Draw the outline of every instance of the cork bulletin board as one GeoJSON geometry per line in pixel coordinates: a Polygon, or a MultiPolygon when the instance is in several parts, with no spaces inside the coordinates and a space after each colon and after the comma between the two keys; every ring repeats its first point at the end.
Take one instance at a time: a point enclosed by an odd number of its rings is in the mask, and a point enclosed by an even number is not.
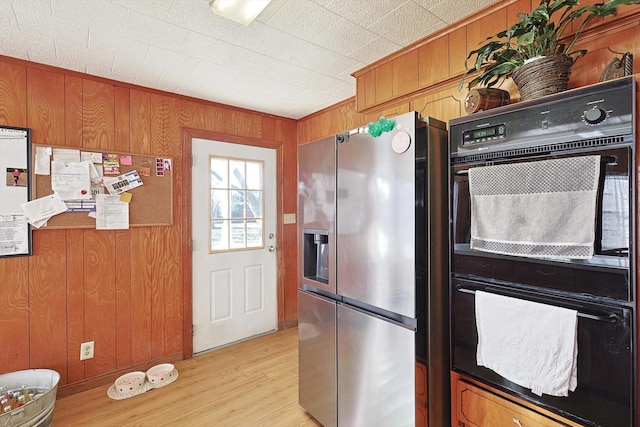
{"type": "MultiPolygon", "coordinates": [[[[158,156],[134,154],[110,151],[100,154],[118,159],[119,172],[112,174],[105,173],[105,177],[115,177],[136,170],[140,175],[143,185],[131,189],[127,191],[131,196],[129,208],[129,227],[173,225],[173,173],[172,168],[173,162],[171,158],[158,156]],[[131,160],[124,162],[119,160],[127,157],[131,160]],[[144,175],[147,168],[149,175],[144,175]]],[[[50,218],[46,226],[40,229],[81,228],[94,228],[97,220],[88,216],[88,212],[65,212],[50,218]]],[[[46,148],[50,146],[33,144],[32,169],[32,199],[43,197],[53,193],[51,175],[35,174],[36,168],[35,164],[38,147],[46,148]]],[[[99,150],[80,150],[97,154],[99,150]]],[[[69,147],[52,147],[56,148],[71,148],[69,147]]],[[[105,194],[109,193],[105,189],[105,194]]]]}

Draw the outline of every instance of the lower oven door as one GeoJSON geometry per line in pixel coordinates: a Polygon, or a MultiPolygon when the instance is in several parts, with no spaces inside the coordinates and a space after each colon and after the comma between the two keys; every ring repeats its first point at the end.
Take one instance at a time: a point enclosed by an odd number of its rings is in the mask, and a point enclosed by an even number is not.
{"type": "Polygon", "coordinates": [[[634,396],[634,362],[631,355],[632,337],[632,310],[624,307],[552,297],[531,291],[516,291],[504,286],[496,286],[468,280],[453,279],[452,344],[452,366],[453,370],[536,404],[560,415],[588,426],[605,426],[618,427],[635,425],[634,396]],[[476,364],[478,338],[475,313],[475,294],[476,290],[578,310],[578,386],[566,398],[546,395],[539,396],[499,375],[492,370],[476,364]]]}

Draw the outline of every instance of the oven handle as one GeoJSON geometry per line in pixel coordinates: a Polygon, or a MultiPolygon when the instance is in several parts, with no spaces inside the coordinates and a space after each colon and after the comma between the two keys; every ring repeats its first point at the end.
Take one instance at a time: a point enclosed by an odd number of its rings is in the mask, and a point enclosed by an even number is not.
{"type": "MultiPolygon", "coordinates": [[[[576,316],[580,317],[610,323],[614,323],[618,321],[619,317],[612,313],[607,316],[590,314],[578,311],[576,316]]],[[[475,294],[477,290],[458,287],[457,290],[463,293],[471,294],[475,294]]]]}
{"type": "MultiPolygon", "coordinates": [[[[617,163],[617,157],[615,156],[602,156],[601,159],[601,163],[609,165],[616,165],[617,163]]],[[[468,169],[463,169],[465,170],[459,170],[455,172],[454,171],[454,175],[459,176],[468,176],[468,169]]]]}

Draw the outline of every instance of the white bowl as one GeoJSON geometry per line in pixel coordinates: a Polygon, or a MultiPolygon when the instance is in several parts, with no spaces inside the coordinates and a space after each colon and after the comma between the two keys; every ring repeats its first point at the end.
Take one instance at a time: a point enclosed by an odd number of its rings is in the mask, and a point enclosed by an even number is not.
{"type": "Polygon", "coordinates": [[[145,381],[145,372],[135,371],[123,375],[118,378],[115,382],[115,386],[116,390],[120,393],[129,393],[137,391],[142,387],[145,381]]]}
{"type": "Polygon", "coordinates": [[[164,382],[172,378],[175,374],[174,365],[170,363],[165,363],[157,365],[150,368],[146,373],[148,381],[153,384],[156,384],[164,382]]]}

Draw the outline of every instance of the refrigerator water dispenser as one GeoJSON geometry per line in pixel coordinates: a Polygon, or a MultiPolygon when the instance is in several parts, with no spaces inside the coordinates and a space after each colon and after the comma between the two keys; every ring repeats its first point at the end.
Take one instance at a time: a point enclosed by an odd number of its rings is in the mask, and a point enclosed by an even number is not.
{"type": "Polygon", "coordinates": [[[328,230],[307,230],[304,230],[304,277],[308,279],[327,284],[329,283],[329,234],[328,230]]]}

